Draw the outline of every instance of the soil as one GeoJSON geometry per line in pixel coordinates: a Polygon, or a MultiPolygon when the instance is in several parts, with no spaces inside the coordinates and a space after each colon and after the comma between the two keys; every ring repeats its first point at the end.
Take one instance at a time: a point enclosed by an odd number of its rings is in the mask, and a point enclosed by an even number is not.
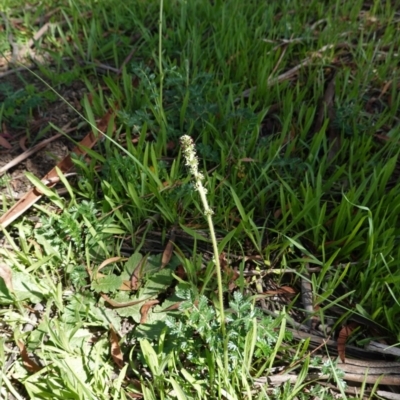
{"type": "MultiPolygon", "coordinates": [[[[79,118],[76,113],[64,100],[73,105],[79,112],[82,108],[80,102],[87,90],[84,84],[79,81],[75,81],[70,85],[64,85],[57,87],[57,91],[62,98],[57,97],[54,101],[45,100],[44,104],[32,109],[31,116],[26,119],[25,126],[13,127],[9,121],[3,122],[0,131],[0,135],[9,145],[7,149],[0,142],[0,168],[20,156],[26,151],[44,140],[52,137],[59,133],[53,128],[48,129],[50,123],[60,128],[67,126],[71,128],[78,125],[79,118]]],[[[73,141],[64,136],[52,141],[29,157],[17,163],[17,165],[7,170],[3,176],[3,184],[0,188],[0,193],[4,193],[8,199],[18,199],[32,187],[30,181],[26,178],[25,173],[30,172],[40,179],[45,175],[60,161],[65,157],[74,146],[73,141]]],[[[36,93],[42,93],[50,89],[29,71],[18,71],[3,78],[0,83],[11,85],[14,92],[25,89],[27,85],[34,85],[36,93]]],[[[75,130],[68,135],[78,142],[87,132],[75,130]]],[[[0,103],[5,100],[5,94],[0,91],[0,103]]]]}

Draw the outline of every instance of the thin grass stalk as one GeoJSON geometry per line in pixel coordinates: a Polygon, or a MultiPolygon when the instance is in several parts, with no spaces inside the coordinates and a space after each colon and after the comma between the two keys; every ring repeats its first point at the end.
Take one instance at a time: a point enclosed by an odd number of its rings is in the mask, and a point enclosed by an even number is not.
{"type": "Polygon", "coordinates": [[[158,47],[159,57],[158,56],[159,66],[160,82],[159,91],[159,101],[160,107],[162,107],[163,101],[163,85],[164,75],[162,63],[162,36],[163,14],[163,0],[160,0],[159,19],[159,49],[158,47]]]}

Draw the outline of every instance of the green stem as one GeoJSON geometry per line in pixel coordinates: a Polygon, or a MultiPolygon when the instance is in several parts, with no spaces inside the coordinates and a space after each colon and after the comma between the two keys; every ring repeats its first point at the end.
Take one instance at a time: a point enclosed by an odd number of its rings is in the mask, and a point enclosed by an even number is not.
{"type": "Polygon", "coordinates": [[[210,208],[205,194],[206,192],[201,182],[202,181],[198,181],[198,189],[205,211],[205,213],[209,227],[213,248],[214,256],[214,260],[216,269],[217,277],[218,290],[220,310],[220,315],[221,333],[223,338],[224,346],[224,358],[225,368],[228,372],[228,359],[227,344],[226,329],[223,296],[222,275],[217,242],[212,217],[212,213],[210,208]]]}
{"type": "Polygon", "coordinates": [[[167,138],[166,129],[167,123],[163,107],[163,90],[164,74],[162,62],[162,51],[163,51],[162,47],[163,39],[162,35],[163,27],[163,5],[164,1],[160,0],[159,19],[159,32],[158,55],[158,63],[160,79],[159,88],[159,100],[158,98],[159,106],[159,111],[160,115],[159,122],[161,129],[161,137],[164,149],[166,152],[167,142],[167,138]]]}
{"type": "Polygon", "coordinates": [[[164,76],[162,64],[162,36],[163,14],[163,0],[160,0],[159,24],[159,46],[158,51],[159,55],[158,59],[159,63],[160,85],[159,90],[159,97],[160,109],[162,109],[163,99],[163,82],[164,76]]]}
{"type": "Polygon", "coordinates": [[[186,160],[186,164],[189,168],[195,180],[196,185],[196,189],[199,193],[204,208],[204,212],[209,226],[210,234],[213,246],[215,268],[217,274],[218,292],[219,298],[220,318],[221,332],[223,340],[224,352],[224,362],[226,371],[228,371],[229,364],[228,361],[228,340],[226,332],[225,316],[224,309],[223,296],[222,275],[217,242],[212,217],[213,212],[209,206],[206,195],[207,191],[203,186],[202,181],[204,178],[203,174],[198,171],[199,163],[196,154],[195,146],[192,138],[186,134],[181,137],[181,144],[183,149],[183,153],[186,160]]]}

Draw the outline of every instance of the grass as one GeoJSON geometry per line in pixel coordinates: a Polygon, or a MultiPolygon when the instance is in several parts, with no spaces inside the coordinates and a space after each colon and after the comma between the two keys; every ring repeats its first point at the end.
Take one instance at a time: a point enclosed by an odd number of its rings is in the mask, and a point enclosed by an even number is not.
{"type": "MultiPolygon", "coordinates": [[[[77,178],[63,180],[68,196],[55,192],[2,232],[8,245],[0,249],[1,262],[12,271],[13,291],[0,279],[0,312],[2,317],[0,397],[51,399],[199,398],[250,399],[333,398],[336,390],[345,398],[363,398],[348,394],[340,369],[319,359],[308,341],[295,342],[287,328],[293,319],[307,324],[300,291],[305,280],[311,288],[315,316],[324,322],[334,316],[334,305],[341,308],[332,331],[337,333],[354,315],[365,318],[347,341],[359,346],[382,336],[390,346],[399,342],[400,285],[399,260],[399,172],[398,13],[391,1],[381,2],[271,2],[211,1],[122,2],[46,1],[22,10],[18,1],[5,1],[0,50],[9,58],[9,37],[21,47],[41,28],[36,19],[52,11],[49,28],[34,44],[35,53],[46,61],[31,67],[31,73],[19,72],[21,89],[13,94],[3,85],[0,107],[0,123],[19,132],[29,131],[31,116],[42,115],[77,81],[84,86],[87,95],[74,104],[82,114],[81,130],[71,139],[77,141],[109,108],[115,111],[116,130],[108,129],[105,139],[90,152],[90,160],[74,157],[77,178]],[[202,204],[183,160],[179,140],[186,133],[194,139],[218,241],[223,278],[226,331],[221,332],[220,301],[209,231],[202,204]],[[257,379],[283,372],[297,375],[296,383],[257,385],[257,379]],[[334,389],[310,375],[316,370],[330,376],[334,389]],[[282,74],[303,63],[296,74],[285,80],[282,74]],[[331,104],[327,98],[333,80],[335,96],[331,104]],[[262,312],[275,309],[274,318],[262,312]],[[290,289],[292,294],[270,295],[290,289]]],[[[2,195],[2,208],[5,212],[14,202],[2,195]]],[[[376,388],[367,385],[364,395],[372,397],[376,388]]],[[[2,176],[4,192],[12,177],[2,176]]]]}

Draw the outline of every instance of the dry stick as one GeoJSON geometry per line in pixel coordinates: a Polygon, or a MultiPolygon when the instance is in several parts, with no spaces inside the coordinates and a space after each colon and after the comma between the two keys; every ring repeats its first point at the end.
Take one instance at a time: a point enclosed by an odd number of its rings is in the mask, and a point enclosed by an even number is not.
{"type": "MultiPolygon", "coordinates": [[[[124,67],[131,59],[135,53],[137,49],[133,48],[126,58],[124,60],[119,68],[114,67],[109,65],[97,62],[93,64],[97,67],[96,68],[107,71],[111,71],[117,74],[117,76],[121,75],[122,71],[124,67]]],[[[131,41],[136,41],[140,36],[141,35],[137,34],[131,37],[131,41]]],[[[84,60],[83,63],[90,65],[92,64],[90,63],[86,63],[84,60]]]]}
{"type": "MultiPolygon", "coordinates": [[[[44,140],[36,145],[30,149],[21,154],[5,165],[0,168],[0,176],[2,175],[11,168],[17,165],[24,160],[28,158],[32,155],[46,146],[53,141],[58,139],[64,135],[60,133],[55,135],[48,139],[44,140]]],[[[68,133],[77,128],[72,128],[68,130],[67,129],[71,123],[69,123],[64,126],[60,129],[66,133],[68,133]]]]}
{"type": "Polygon", "coordinates": [[[56,135],[39,143],[30,149],[21,154],[8,163],[2,167],[0,169],[0,175],[4,174],[7,171],[35,153],[53,141],[60,138],[63,134],[56,134],[56,135]]]}
{"type": "Polygon", "coordinates": [[[382,391],[378,390],[376,393],[377,396],[380,396],[385,399],[390,400],[400,400],[400,394],[392,393],[394,392],[382,391]]]}
{"type": "MultiPolygon", "coordinates": [[[[54,187],[56,183],[52,181],[59,178],[57,168],[59,168],[62,173],[67,173],[72,169],[74,165],[71,154],[73,153],[77,155],[86,155],[87,151],[86,149],[91,149],[101,136],[96,136],[92,129],[74,148],[71,153],[62,160],[42,178],[42,184],[44,184],[50,189],[54,187]]],[[[0,217],[0,228],[4,229],[34,204],[42,197],[42,193],[35,187],[29,191],[16,203],[2,215],[0,217]]],[[[91,126],[101,133],[106,130],[113,116],[111,109],[102,117],[97,126],[93,125],[91,126]]],[[[115,127],[113,127],[114,132],[115,127]]]]}
{"type": "Polygon", "coordinates": [[[109,297],[103,293],[101,293],[101,295],[103,298],[111,307],[116,308],[123,308],[133,306],[141,303],[147,300],[151,299],[152,296],[150,296],[146,298],[138,300],[134,300],[122,303],[117,302],[109,297]]]}
{"type": "MultiPolygon", "coordinates": [[[[337,363],[337,367],[343,371],[344,375],[343,379],[346,381],[374,384],[378,382],[382,385],[389,385],[400,386],[400,363],[388,362],[378,362],[374,361],[361,363],[357,360],[348,360],[347,364],[337,363]]],[[[266,384],[264,383],[275,381],[275,384],[284,382],[288,380],[292,381],[294,378],[298,379],[297,375],[286,374],[282,375],[278,375],[267,377],[261,377],[256,379],[256,384],[266,384]]],[[[327,375],[312,373],[307,376],[306,380],[325,380],[331,378],[327,375]]],[[[324,357],[323,362],[329,361],[329,358],[324,357]]]]}
{"type": "Polygon", "coordinates": [[[96,68],[102,69],[107,71],[111,71],[117,74],[117,76],[121,75],[123,68],[129,61],[132,57],[136,51],[138,49],[133,49],[128,55],[123,62],[119,68],[114,67],[106,64],[100,63],[95,63],[96,68]]]}
{"type": "Polygon", "coordinates": [[[286,44],[275,66],[273,70],[269,76],[267,80],[268,81],[270,81],[275,73],[279,67],[286,53],[288,47],[286,44]]]}
{"type": "MultiPolygon", "coordinates": [[[[375,361],[366,361],[362,363],[358,360],[353,360],[347,359],[345,363],[337,362],[337,367],[345,372],[343,379],[347,381],[374,384],[378,382],[381,385],[389,385],[400,386],[400,363],[389,362],[385,361],[381,362],[375,361]]],[[[327,358],[323,358],[323,362],[327,362],[327,358]]]]}
{"type": "Polygon", "coordinates": [[[120,67],[117,71],[117,75],[120,75],[122,72],[123,68],[131,59],[135,53],[137,49],[135,48],[133,48],[126,58],[125,58],[120,67]]]}
{"type": "MultiPolygon", "coordinates": [[[[24,50],[30,54],[33,60],[35,60],[31,53],[31,48],[35,43],[41,37],[45,34],[50,26],[50,22],[46,22],[35,34],[32,39],[30,39],[26,45],[20,50],[16,42],[15,43],[12,34],[9,35],[9,40],[10,44],[13,48],[12,60],[6,58],[7,62],[9,63],[16,60],[21,66],[21,64],[18,60],[18,55],[24,50]]],[[[35,62],[33,65],[25,66],[6,71],[0,74],[0,78],[10,75],[17,72],[23,71],[36,66],[35,62]]],[[[4,13],[0,11],[0,15],[3,19],[7,27],[8,19],[4,13]]],[[[83,16],[91,17],[93,11],[89,11],[85,13],[84,12],[83,16]]],[[[68,22],[67,20],[56,22],[61,26],[67,24],[68,22]]],[[[46,19],[50,18],[50,14],[46,19]]]]}
{"type": "MultiPolygon", "coordinates": [[[[326,340],[324,340],[316,347],[311,351],[304,355],[303,357],[292,363],[286,368],[288,369],[292,369],[297,365],[304,361],[307,357],[309,357],[315,353],[321,348],[325,346],[328,340],[329,342],[330,338],[329,336],[326,340]]],[[[279,374],[279,375],[283,375],[284,374],[284,370],[282,370],[279,374]]]]}
{"type": "MultiPolygon", "coordinates": [[[[290,78],[296,74],[298,70],[299,70],[304,66],[305,66],[311,62],[313,58],[309,57],[305,59],[299,64],[293,68],[289,70],[275,78],[269,79],[267,81],[267,86],[272,86],[276,84],[284,81],[290,78]]],[[[242,97],[247,97],[257,89],[257,86],[255,86],[242,92],[242,97]]],[[[235,99],[235,101],[239,101],[240,97],[235,99]]]]}
{"type": "MultiPolygon", "coordinates": [[[[317,56],[321,56],[320,52],[321,53],[329,49],[335,48],[349,48],[350,46],[346,43],[340,43],[336,45],[332,44],[324,46],[316,52],[310,57],[305,58],[301,63],[282,74],[275,78],[267,79],[267,87],[271,86],[289,79],[295,75],[296,75],[299,70],[303,67],[307,65],[317,56]]],[[[242,92],[242,95],[234,100],[235,102],[240,100],[242,96],[243,97],[247,97],[257,89],[257,85],[253,87],[248,89],[242,92]]]]}
{"type": "MultiPolygon", "coordinates": [[[[312,286],[311,284],[309,272],[305,272],[305,276],[301,275],[301,297],[305,312],[307,316],[306,325],[312,328],[312,318],[315,312],[314,307],[314,303],[312,286]]],[[[308,267],[308,262],[307,265],[308,267]]]]}
{"type": "MultiPolygon", "coordinates": [[[[318,346],[324,341],[330,355],[335,356],[337,355],[337,340],[327,339],[319,336],[321,332],[313,331],[319,335],[310,333],[303,331],[301,327],[296,327],[296,329],[287,328],[292,334],[294,339],[301,341],[309,339],[311,347],[318,346]]],[[[372,352],[368,350],[350,345],[346,345],[346,350],[349,356],[359,359],[370,360],[374,355],[377,351],[372,352]]],[[[385,355],[388,353],[381,352],[380,355],[385,355]]],[[[349,362],[349,359],[346,360],[349,362]]]]}
{"type": "MultiPolygon", "coordinates": [[[[49,18],[58,12],[59,10],[60,12],[60,7],[58,7],[50,11],[46,14],[35,19],[32,23],[32,25],[36,25],[40,24],[44,22],[48,22],[49,18]]],[[[15,28],[15,24],[19,24],[24,23],[24,19],[22,18],[9,18],[10,22],[15,28]]]]}
{"type": "MultiPolygon", "coordinates": [[[[268,384],[267,390],[273,390],[273,388],[287,382],[294,384],[298,383],[299,375],[295,374],[286,374],[284,375],[273,375],[266,377],[255,378],[255,385],[260,386],[268,384]]],[[[311,384],[311,381],[318,381],[318,384],[329,388],[338,393],[338,388],[334,385],[327,382],[320,381],[318,374],[307,374],[307,379],[311,384]]],[[[350,386],[345,389],[343,389],[346,394],[355,395],[359,395],[360,391],[358,387],[350,386]]],[[[364,390],[364,394],[368,394],[372,392],[369,390],[364,390]]],[[[400,398],[396,398],[393,400],[400,400],[400,398]]],[[[380,390],[376,393],[379,394],[380,390]]],[[[387,391],[382,393],[388,393],[387,391]]]]}
{"type": "Polygon", "coordinates": [[[48,22],[42,26],[27,43],[23,48],[27,49],[27,50],[31,48],[35,43],[38,40],[46,33],[50,26],[50,23],[48,22]]]}
{"type": "Polygon", "coordinates": [[[34,44],[38,40],[46,33],[50,26],[50,23],[46,23],[46,24],[42,26],[28,42],[21,48],[19,48],[18,44],[15,42],[12,34],[9,35],[9,39],[11,46],[12,44],[13,50],[12,61],[18,61],[18,59],[20,55],[24,56],[27,53],[31,55],[31,49],[34,44]]]}
{"type": "MultiPolygon", "coordinates": [[[[99,69],[113,72],[120,75],[124,66],[128,63],[135,53],[137,49],[132,49],[119,68],[113,67],[109,65],[97,62],[93,64],[99,69]]],[[[18,48],[13,45],[13,40],[12,35],[10,41],[14,48],[14,50],[20,53],[25,49],[26,52],[33,46],[38,39],[46,33],[51,23],[46,23],[20,51],[18,48]]],[[[0,79],[7,76],[19,72],[24,71],[27,69],[25,66],[16,68],[0,73],[0,79]]],[[[131,41],[135,41],[142,35],[136,34],[131,37],[131,41]]],[[[28,65],[29,68],[33,68],[38,66],[36,64],[28,65]]],[[[66,23],[66,21],[63,21],[58,24],[62,25],[66,23]]],[[[4,14],[0,12],[4,19],[5,18],[4,14]]],[[[85,62],[85,64],[91,64],[86,62],[85,62]]]]}
{"type": "Polygon", "coordinates": [[[25,71],[26,69],[26,67],[19,67],[17,68],[8,70],[0,74],[0,79],[7,76],[18,72],[25,71]]]}

